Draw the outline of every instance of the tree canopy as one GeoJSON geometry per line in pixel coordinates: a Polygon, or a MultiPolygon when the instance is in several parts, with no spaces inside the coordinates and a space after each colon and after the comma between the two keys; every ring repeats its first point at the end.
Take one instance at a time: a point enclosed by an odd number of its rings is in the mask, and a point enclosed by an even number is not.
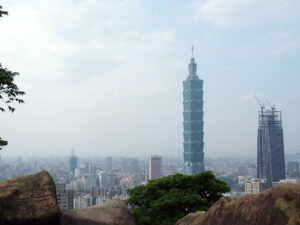
{"type": "Polygon", "coordinates": [[[0,4],[0,17],[2,17],[2,15],[8,15],[8,12],[6,11],[2,11],[2,6],[0,4]]]}
{"type": "MultiPolygon", "coordinates": [[[[17,86],[14,82],[15,77],[19,75],[17,72],[13,72],[7,69],[2,67],[1,62],[0,64],[0,111],[4,112],[7,108],[10,112],[12,112],[16,111],[12,104],[15,102],[20,103],[24,103],[24,101],[18,97],[25,94],[25,92],[19,90],[17,86]]],[[[8,144],[8,142],[4,140],[0,137],[0,150],[2,150],[2,147],[8,144]]],[[[7,12],[2,10],[2,6],[0,6],[0,18],[4,15],[8,15],[8,13],[7,12]]]]}
{"type": "Polygon", "coordinates": [[[190,176],[181,174],[172,175],[154,180],[150,180],[148,184],[144,186],[142,185],[136,187],[128,190],[130,196],[126,203],[131,206],[138,224],[139,225],[170,225],[175,223],[179,219],[191,212],[199,211],[206,211],[227,192],[230,190],[226,183],[215,178],[214,174],[210,171],[205,172],[190,176]]]}

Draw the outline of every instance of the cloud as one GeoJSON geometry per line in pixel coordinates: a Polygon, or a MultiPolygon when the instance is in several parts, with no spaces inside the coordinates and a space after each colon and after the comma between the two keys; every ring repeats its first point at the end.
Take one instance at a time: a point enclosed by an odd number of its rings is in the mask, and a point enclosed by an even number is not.
{"type": "Polygon", "coordinates": [[[8,114],[2,117],[2,127],[11,127],[5,131],[5,137],[10,140],[10,151],[21,149],[28,152],[37,151],[42,148],[47,152],[51,151],[58,153],[63,149],[68,152],[71,147],[88,152],[96,152],[96,149],[103,149],[104,152],[113,151],[120,153],[121,150],[139,151],[141,146],[147,143],[143,150],[150,150],[159,146],[171,149],[168,139],[157,133],[163,117],[152,118],[156,113],[152,112],[152,108],[158,107],[162,116],[172,108],[162,96],[170,96],[169,91],[168,78],[164,78],[167,68],[160,59],[164,58],[175,41],[175,33],[170,30],[158,30],[154,29],[142,30],[138,29],[140,13],[144,11],[139,6],[138,1],[129,1],[117,0],[113,2],[107,2],[91,0],[83,1],[61,0],[63,1],[32,1],[22,5],[15,1],[8,6],[9,16],[0,20],[1,31],[4,31],[0,37],[0,60],[4,66],[21,73],[18,79],[18,85],[28,93],[25,97],[26,104],[19,106],[13,120],[8,114]]]}
{"type": "MultiPolygon", "coordinates": [[[[240,154],[241,147],[252,154],[251,139],[255,139],[255,134],[249,129],[256,121],[253,105],[248,102],[237,104],[235,100],[246,93],[265,93],[273,99],[280,97],[284,101],[283,89],[298,91],[299,69],[297,45],[299,39],[296,12],[300,3],[290,0],[283,1],[253,0],[206,0],[197,5],[197,20],[189,4],[184,2],[160,4],[154,1],[126,0],[101,1],[97,0],[32,0],[26,1],[10,0],[5,3],[4,8],[11,14],[0,19],[0,62],[9,69],[20,72],[17,82],[20,88],[26,91],[25,104],[17,107],[17,111],[13,115],[6,113],[1,115],[0,136],[9,140],[10,144],[4,153],[21,154],[33,154],[37,152],[41,154],[68,154],[72,146],[78,154],[118,155],[123,154],[142,155],[160,153],[182,156],[182,80],[186,78],[191,44],[196,42],[196,58],[199,68],[199,75],[204,79],[205,123],[205,141],[207,149],[218,149],[219,153],[229,154],[225,149],[231,149],[233,154],[240,154]],[[231,146],[237,132],[245,137],[231,146]],[[226,118],[239,111],[240,120],[235,116],[231,121],[226,118]],[[221,141],[223,133],[227,134],[227,144],[221,141]],[[228,126],[218,126],[224,119],[228,121],[228,126]],[[259,27],[262,20],[266,27],[259,27]],[[244,26],[251,29],[240,31],[244,26]],[[279,22],[288,23],[278,26],[279,22]],[[272,86],[266,85],[271,80],[272,86]],[[243,120],[245,125],[238,124],[243,120]],[[255,121],[250,122],[253,115],[255,121]],[[198,50],[203,56],[199,57],[198,50]]],[[[252,94],[245,98],[254,102],[252,94]]],[[[299,108],[292,111],[299,113],[299,108]]],[[[292,108],[298,104],[291,103],[292,108]]],[[[216,153],[207,151],[208,155],[216,153]]]]}
{"type": "Polygon", "coordinates": [[[296,31],[289,29],[285,30],[275,30],[267,32],[260,40],[260,44],[265,47],[267,53],[271,55],[279,56],[280,55],[299,51],[300,45],[300,35],[296,31]]]}
{"type": "Polygon", "coordinates": [[[243,95],[243,99],[242,97],[243,101],[254,103],[258,102],[257,101],[256,98],[257,94],[253,93],[249,93],[251,94],[248,94],[244,96],[243,95]]]}
{"type": "Polygon", "coordinates": [[[204,19],[208,21],[216,26],[221,28],[230,27],[240,27],[254,25],[258,25],[268,23],[277,23],[295,20],[296,18],[298,21],[298,12],[300,8],[300,2],[296,0],[206,0],[205,2],[198,5],[196,12],[196,16],[204,19]]]}

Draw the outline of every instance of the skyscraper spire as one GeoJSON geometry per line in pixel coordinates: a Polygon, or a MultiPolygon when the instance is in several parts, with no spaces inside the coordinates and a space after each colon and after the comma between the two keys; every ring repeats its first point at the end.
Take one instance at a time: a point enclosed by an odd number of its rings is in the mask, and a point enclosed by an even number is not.
{"type": "Polygon", "coordinates": [[[194,49],[193,44],[191,48],[192,54],[192,56],[191,61],[188,67],[189,67],[189,75],[196,76],[198,75],[196,75],[197,69],[197,64],[195,63],[194,54],[194,49]]]}
{"type": "Polygon", "coordinates": [[[193,44],[191,48],[192,52],[192,58],[194,58],[194,51],[193,44]]]}

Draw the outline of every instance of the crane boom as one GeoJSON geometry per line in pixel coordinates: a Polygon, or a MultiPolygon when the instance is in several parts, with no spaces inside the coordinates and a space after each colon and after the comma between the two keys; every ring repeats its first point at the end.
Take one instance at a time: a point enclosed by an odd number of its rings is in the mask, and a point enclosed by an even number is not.
{"type": "Polygon", "coordinates": [[[265,105],[261,103],[257,96],[255,95],[256,100],[261,108],[261,111],[264,111],[265,105]]]}

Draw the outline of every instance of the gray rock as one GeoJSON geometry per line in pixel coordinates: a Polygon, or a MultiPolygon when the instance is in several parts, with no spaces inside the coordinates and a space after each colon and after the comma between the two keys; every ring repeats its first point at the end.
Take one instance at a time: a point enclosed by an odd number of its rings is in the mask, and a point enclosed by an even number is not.
{"type": "Polygon", "coordinates": [[[47,171],[43,171],[34,175],[24,176],[7,180],[0,181],[0,225],[12,225],[22,224],[38,225],[36,224],[50,225],[57,224],[61,216],[61,212],[57,204],[55,185],[51,177],[47,171]]]}

